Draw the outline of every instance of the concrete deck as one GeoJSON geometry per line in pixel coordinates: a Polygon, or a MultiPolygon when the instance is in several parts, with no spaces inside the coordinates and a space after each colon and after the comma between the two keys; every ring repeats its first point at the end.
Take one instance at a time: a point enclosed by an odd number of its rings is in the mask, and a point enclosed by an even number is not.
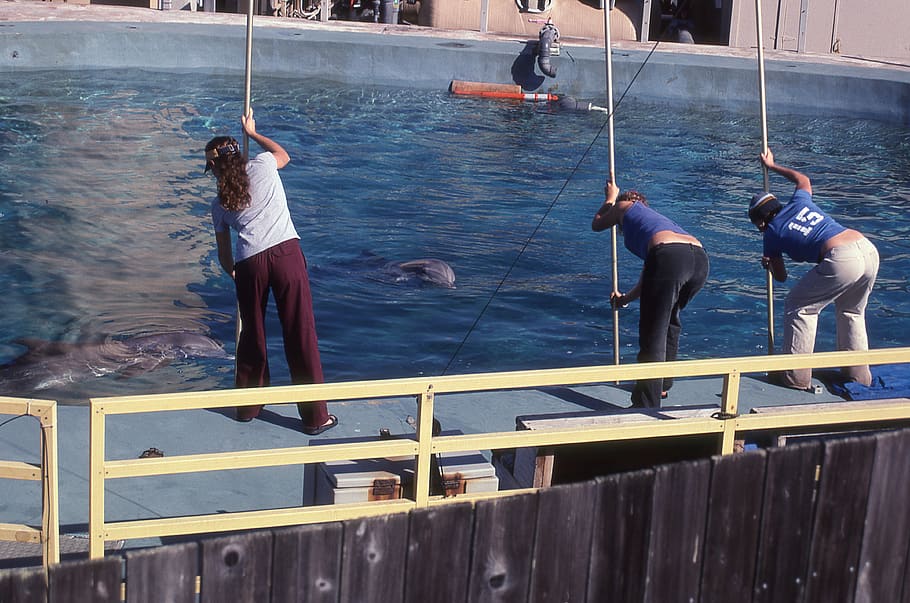
{"type": "MultiPolygon", "coordinates": [[[[331,402],[328,409],[341,419],[338,426],[313,439],[301,433],[295,405],[266,406],[259,418],[249,423],[236,423],[230,410],[202,410],[136,414],[109,417],[106,433],[107,460],[134,459],[153,446],[168,456],[177,455],[306,446],[315,440],[377,437],[380,428],[386,427],[394,434],[413,434],[407,418],[416,415],[415,401],[409,398],[331,402]]],[[[304,491],[304,466],[298,465],[272,468],[194,473],[182,475],[112,480],[106,483],[107,521],[165,517],[299,506],[312,494],[304,491]]],[[[435,412],[444,429],[475,433],[515,430],[517,417],[534,415],[622,413],[629,403],[628,386],[612,384],[436,396],[435,412]]],[[[59,500],[63,558],[79,558],[87,553],[89,461],[89,409],[84,406],[59,406],[58,411],[59,500]]],[[[767,384],[762,377],[742,377],[740,413],[748,412],[752,407],[842,401],[826,391],[818,394],[788,390],[767,384]]],[[[5,482],[0,500],[0,522],[40,525],[40,489],[37,482],[5,482]]],[[[38,462],[39,430],[36,420],[21,418],[0,428],[0,459],[38,462]]],[[[722,383],[720,378],[678,380],[663,407],[719,405],[722,383]]],[[[37,545],[0,543],[0,568],[40,564],[40,550],[37,545]]],[[[175,540],[155,538],[108,544],[114,548],[156,545],[175,540]]],[[[0,414],[0,421],[11,418],[0,414]]]]}
{"type": "MultiPolygon", "coordinates": [[[[533,73],[533,61],[527,61],[528,41],[468,32],[442,32],[410,27],[339,22],[321,24],[292,19],[256,17],[254,73],[297,78],[316,76],[338,81],[445,89],[452,79],[510,83],[519,75],[526,89],[547,89],[587,99],[601,98],[604,88],[603,49],[582,40],[564,40],[555,81],[533,73]]],[[[243,73],[244,16],[8,0],[0,2],[0,73],[25,78],[31,70],[130,68],[243,73]],[[234,52],[213,53],[215,43],[234,52]]],[[[910,70],[908,66],[839,57],[768,53],[769,106],[785,111],[865,116],[910,125],[910,70]]],[[[107,520],[171,516],[299,505],[303,498],[303,470],[299,465],[271,469],[205,473],[110,483],[107,520]]],[[[311,439],[301,433],[294,406],[270,407],[255,421],[241,425],[221,411],[196,411],[115,417],[108,428],[107,451],[109,459],[133,459],[152,446],[169,455],[307,445],[311,439]]],[[[757,83],[754,53],[723,48],[683,46],[663,43],[629,93],[633,97],[685,104],[735,106],[755,103],[757,83]]],[[[514,430],[517,416],[553,413],[608,412],[628,405],[628,389],[610,385],[442,396],[435,403],[442,427],[470,433],[514,430]]],[[[89,412],[85,406],[59,407],[60,510],[65,554],[87,550],[89,412]]],[[[374,436],[382,426],[400,434],[410,432],[406,417],[417,414],[413,399],[330,403],[342,424],[317,439],[374,436]]],[[[759,406],[839,401],[829,393],[813,394],[772,387],[759,378],[743,377],[740,412],[759,406]]],[[[0,522],[40,524],[40,490],[34,483],[3,484],[0,522]]],[[[19,419],[0,428],[0,458],[36,462],[39,433],[35,420],[19,419]]],[[[680,380],[667,403],[678,405],[718,404],[721,379],[680,380]]],[[[623,41],[615,47],[617,89],[624,89],[652,46],[623,41]]],[[[0,568],[40,563],[36,548],[0,543],[0,568]]],[[[129,546],[156,544],[130,541],[129,546]]]]}

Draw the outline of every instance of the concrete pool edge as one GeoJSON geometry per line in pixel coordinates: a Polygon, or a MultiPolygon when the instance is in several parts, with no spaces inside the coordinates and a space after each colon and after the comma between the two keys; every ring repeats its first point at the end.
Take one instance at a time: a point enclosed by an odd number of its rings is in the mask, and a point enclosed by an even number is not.
{"type": "MultiPolygon", "coordinates": [[[[452,79],[521,84],[527,90],[549,91],[595,101],[603,97],[605,86],[604,49],[584,40],[563,40],[561,56],[552,59],[558,70],[555,79],[542,76],[535,67],[532,41],[467,32],[442,32],[425,28],[332,22],[326,24],[261,16],[254,31],[253,76],[323,79],[344,84],[446,89],[452,79]]],[[[245,22],[244,16],[82,5],[82,11],[51,11],[53,21],[40,3],[12,2],[0,11],[0,72],[10,74],[49,70],[134,69],[169,71],[195,71],[217,74],[243,73],[245,22]]],[[[878,61],[773,51],[765,52],[768,113],[873,119],[910,126],[910,67],[878,61]]],[[[757,112],[758,76],[754,50],[661,43],[649,59],[653,44],[622,42],[614,46],[614,95],[624,92],[643,63],[648,62],[629,89],[628,100],[671,103],[679,107],[706,107],[757,112]]]]}

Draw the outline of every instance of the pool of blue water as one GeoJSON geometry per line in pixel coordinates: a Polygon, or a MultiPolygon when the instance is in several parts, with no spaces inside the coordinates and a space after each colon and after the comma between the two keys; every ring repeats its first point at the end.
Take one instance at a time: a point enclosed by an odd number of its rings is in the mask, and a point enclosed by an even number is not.
{"type": "MultiPolygon", "coordinates": [[[[259,129],[284,145],[293,159],[282,175],[310,269],[323,365],[329,381],[609,364],[613,362],[610,235],[590,231],[590,219],[601,202],[609,149],[602,113],[565,113],[546,106],[450,96],[447,92],[346,86],[317,81],[255,78],[252,101],[259,129]],[[431,257],[446,260],[456,272],[455,289],[395,281],[380,269],[385,262],[431,257]]],[[[235,313],[233,286],[217,265],[209,211],[215,181],[203,173],[202,147],[213,134],[239,135],[243,80],[209,75],[101,71],[76,73],[48,72],[9,79],[0,98],[0,365],[24,353],[19,338],[74,342],[178,330],[207,333],[234,351],[235,313]]],[[[615,112],[615,160],[620,187],[641,189],[656,208],[700,237],[712,258],[709,282],[684,313],[683,359],[767,354],[767,306],[759,236],[744,214],[750,194],[761,188],[759,113],[675,111],[672,106],[624,101],[615,112]]],[[[865,232],[878,246],[883,263],[867,314],[871,347],[906,345],[910,334],[910,218],[910,129],[873,121],[778,115],[769,113],[769,140],[779,160],[811,175],[817,202],[845,224],[865,232]]],[[[89,376],[59,391],[6,392],[62,399],[232,387],[233,363],[220,359],[185,359],[146,374],[89,376]]],[[[619,314],[620,350],[623,363],[635,362],[638,310],[635,304],[619,314]]],[[[271,322],[270,357],[274,384],[288,384],[277,321],[271,322]]],[[[634,285],[642,263],[620,246],[620,289],[634,285]]],[[[829,309],[822,318],[817,350],[834,350],[834,324],[829,309]]],[[[774,287],[779,342],[785,284],[774,287]]],[[[770,189],[785,197],[793,186],[774,176],[770,189]]],[[[797,277],[809,267],[790,264],[797,277]]]]}

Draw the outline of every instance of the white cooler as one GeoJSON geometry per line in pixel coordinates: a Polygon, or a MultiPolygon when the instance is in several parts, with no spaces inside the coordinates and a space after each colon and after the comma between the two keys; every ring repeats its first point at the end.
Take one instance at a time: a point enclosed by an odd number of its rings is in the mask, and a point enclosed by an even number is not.
{"type": "MultiPolygon", "coordinates": [[[[318,464],[316,471],[314,503],[319,504],[350,503],[397,499],[411,494],[415,464],[413,457],[397,457],[393,458],[332,461],[318,464]]],[[[499,480],[491,463],[478,451],[441,453],[439,461],[442,468],[443,482],[446,496],[469,493],[498,491],[499,480]]]]}

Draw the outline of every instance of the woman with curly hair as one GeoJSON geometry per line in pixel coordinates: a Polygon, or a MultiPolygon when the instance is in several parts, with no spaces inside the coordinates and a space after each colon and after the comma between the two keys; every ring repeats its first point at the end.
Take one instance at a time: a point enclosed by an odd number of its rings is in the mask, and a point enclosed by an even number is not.
{"type": "MultiPolygon", "coordinates": [[[[306,263],[288,208],[286,196],[278,171],[289,163],[290,157],[282,146],[257,131],[251,110],[249,115],[241,118],[242,129],[266,151],[248,161],[244,159],[240,146],[234,138],[223,136],[214,138],[205,146],[206,171],[211,169],[217,179],[218,195],[211,205],[219,261],[223,269],[234,279],[242,327],[237,348],[236,387],[268,387],[270,380],[266,342],[265,315],[270,289],[274,296],[282,328],[285,353],[293,384],[322,383],[323,378],[306,263]],[[232,250],[231,229],[236,232],[236,247],[232,250]]],[[[328,414],[325,401],[297,404],[305,433],[315,436],[338,424],[337,416],[328,414]]],[[[249,421],[259,414],[263,405],[237,407],[237,421],[249,421]]]]}
{"type": "MultiPolygon", "coordinates": [[[[639,323],[639,362],[676,361],[681,327],[679,313],[705,284],[709,270],[709,259],[700,242],[674,222],[650,208],[644,196],[635,190],[621,193],[611,176],[605,187],[605,201],[594,217],[591,227],[596,233],[617,225],[623,235],[625,247],[645,262],[638,282],[628,293],[612,292],[611,303],[614,307],[625,307],[629,302],[640,298],[641,304],[639,323]]],[[[658,407],[672,385],[672,379],[639,380],[632,393],[632,407],[658,407]]]]}

